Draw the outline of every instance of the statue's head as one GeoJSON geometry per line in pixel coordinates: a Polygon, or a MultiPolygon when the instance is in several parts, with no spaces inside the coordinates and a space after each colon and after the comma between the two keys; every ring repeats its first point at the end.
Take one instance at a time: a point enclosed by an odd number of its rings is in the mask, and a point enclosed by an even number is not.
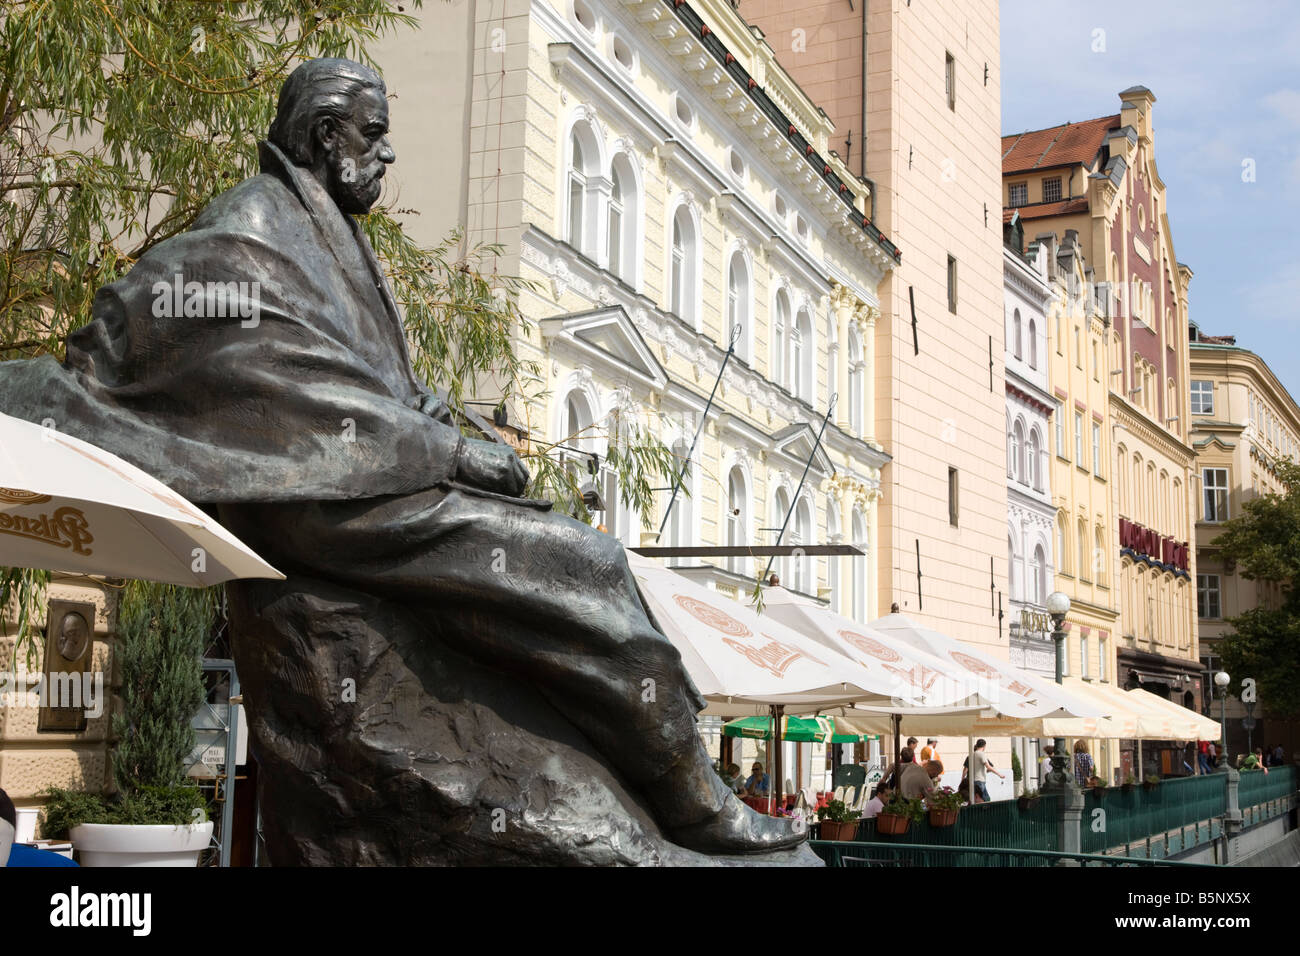
{"type": "Polygon", "coordinates": [[[386,166],[396,158],[388,139],[388,109],[383,80],[373,69],[347,59],[320,58],[306,62],[291,73],[281,89],[276,115],[267,138],[284,152],[289,159],[319,180],[344,213],[365,214],[378,198],[386,166]]]}

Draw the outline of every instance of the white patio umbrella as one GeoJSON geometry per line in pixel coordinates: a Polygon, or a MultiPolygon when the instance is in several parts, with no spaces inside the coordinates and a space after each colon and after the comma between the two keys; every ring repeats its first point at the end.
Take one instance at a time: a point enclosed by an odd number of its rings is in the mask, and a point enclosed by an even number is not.
{"type": "Polygon", "coordinates": [[[891,711],[941,708],[960,703],[967,708],[991,706],[992,701],[979,695],[979,687],[973,687],[965,670],[924,650],[843,616],[810,599],[778,586],[764,590],[763,617],[774,619],[807,637],[854,660],[894,687],[893,701],[867,701],[880,707],[893,706],[891,711]]]}
{"type": "Polygon", "coordinates": [[[213,585],[237,578],[284,579],[284,575],[268,564],[217,522],[153,477],[101,448],[49,428],[0,414],[0,565],[143,579],[194,587],[213,585]]]}
{"type": "MultiPolygon", "coordinates": [[[[897,677],[886,672],[870,670],[842,653],[813,640],[776,621],[630,551],[626,557],[643,596],[662,630],[681,654],[685,668],[708,703],[704,715],[739,717],[770,712],[774,721],[785,708],[794,714],[815,714],[828,707],[866,700],[888,703],[897,691],[897,677]]],[[[779,739],[772,746],[772,792],[782,787],[779,739]]]]}
{"type": "Polygon", "coordinates": [[[941,660],[950,661],[966,672],[968,681],[986,697],[993,698],[998,713],[1005,718],[1024,721],[1045,717],[1057,718],[1074,717],[1095,718],[1105,716],[1105,709],[1092,700],[1082,698],[1052,681],[1001,660],[982,650],[917,623],[904,615],[894,613],[870,622],[874,629],[899,641],[928,652],[941,660]]]}
{"type": "Polygon", "coordinates": [[[783,705],[795,713],[816,713],[820,708],[862,700],[887,701],[895,688],[891,675],[873,672],[843,654],[825,646],[766,616],[634,553],[628,552],[628,562],[644,597],[669,640],[679,649],[687,672],[711,705],[706,714],[745,716],[765,710],[769,705],[783,705]]]}

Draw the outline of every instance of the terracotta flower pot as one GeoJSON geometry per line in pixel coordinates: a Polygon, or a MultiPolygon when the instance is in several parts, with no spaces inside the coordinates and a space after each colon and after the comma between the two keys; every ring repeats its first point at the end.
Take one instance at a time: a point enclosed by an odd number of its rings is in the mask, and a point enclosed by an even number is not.
{"type": "Polygon", "coordinates": [[[929,809],[929,822],[931,827],[940,828],[951,827],[955,825],[959,813],[959,809],[929,809]]]}
{"type": "Polygon", "coordinates": [[[856,838],[858,827],[858,821],[837,822],[826,820],[821,823],[821,836],[822,840],[839,841],[852,841],[856,838]]]}
{"type": "Polygon", "coordinates": [[[877,817],[877,833],[889,835],[900,835],[906,833],[910,822],[908,817],[901,815],[880,813],[877,817]]]}

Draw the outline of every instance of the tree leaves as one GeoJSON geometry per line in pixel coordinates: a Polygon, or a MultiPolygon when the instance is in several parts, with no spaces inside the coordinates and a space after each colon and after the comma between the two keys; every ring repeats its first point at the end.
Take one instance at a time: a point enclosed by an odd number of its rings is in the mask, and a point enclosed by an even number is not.
{"type": "Polygon", "coordinates": [[[1246,579],[1275,584],[1281,597],[1228,620],[1234,631],[1220,639],[1216,648],[1237,689],[1243,677],[1255,678],[1261,705],[1273,716],[1290,717],[1300,713],[1300,594],[1293,588],[1300,573],[1300,467],[1288,460],[1277,464],[1278,475],[1285,490],[1283,494],[1268,494],[1243,503],[1241,515],[1225,523],[1222,532],[1212,544],[1227,566],[1246,579]]]}

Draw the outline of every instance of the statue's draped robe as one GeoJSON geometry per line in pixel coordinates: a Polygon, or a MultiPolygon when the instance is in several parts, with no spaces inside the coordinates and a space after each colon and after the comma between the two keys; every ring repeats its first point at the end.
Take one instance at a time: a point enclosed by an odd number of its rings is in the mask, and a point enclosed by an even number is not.
{"type": "MultiPolygon", "coordinates": [[[[674,649],[649,619],[618,542],[538,503],[494,496],[455,485],[455,454],[461,438],[445,411],[418,410],[429,390],[412,374],[399,316],[372,251],[350,216],[344,216],[317,183],[263,143],[262,173],[217,197],[187,232],[149,250],[123,279],[99,290],[91,323],[70,336],[64,366],[48,359],[0,364],[0,410],[91,440],[137,465],[192,500],[216,508],[227,526],[287,575],[285,584],[237,582],[230,586],[237,659],[249,696],[254,739],[282,832],[320,826],[332,813],[348,838],[282,859],[313,861],[358,844],[358,815],[389,813],[392,804],[353,792],[381,788],[362,755],[341,756],[334,741],[300,737],[356,734],[353,714],[373,715],[374,675],[358,672],[348,702],[348,667],[309,635],[291,648],[283,632],[341,629],[328,608],[352,606],[373,617],[400,608],[407,630],[417,621],[431,642],[519,682],[570,720],[636,790],[649,793],[658,823],[672,827],[695,823],[720,806],[724,797],[693,727],[701,702],[674,649]],[[244,283],[226,315],[217,317],[216,284],[244,283]],[[333,765],[356,759],[341,783],[333,765]]],[[[396,861],[435,859],[400,845],[430,846],[398,820],[387,820],[392,846],[353,858],[396,861]]],[[[427,743],[425,774],[435,780],[448,749],[441,738],[427,743]]],[[[400,777],[422,758],[408,753],[394,772],[400,777]]],[[[413,681],[434,681],[409,662],[413,681]]]]}

